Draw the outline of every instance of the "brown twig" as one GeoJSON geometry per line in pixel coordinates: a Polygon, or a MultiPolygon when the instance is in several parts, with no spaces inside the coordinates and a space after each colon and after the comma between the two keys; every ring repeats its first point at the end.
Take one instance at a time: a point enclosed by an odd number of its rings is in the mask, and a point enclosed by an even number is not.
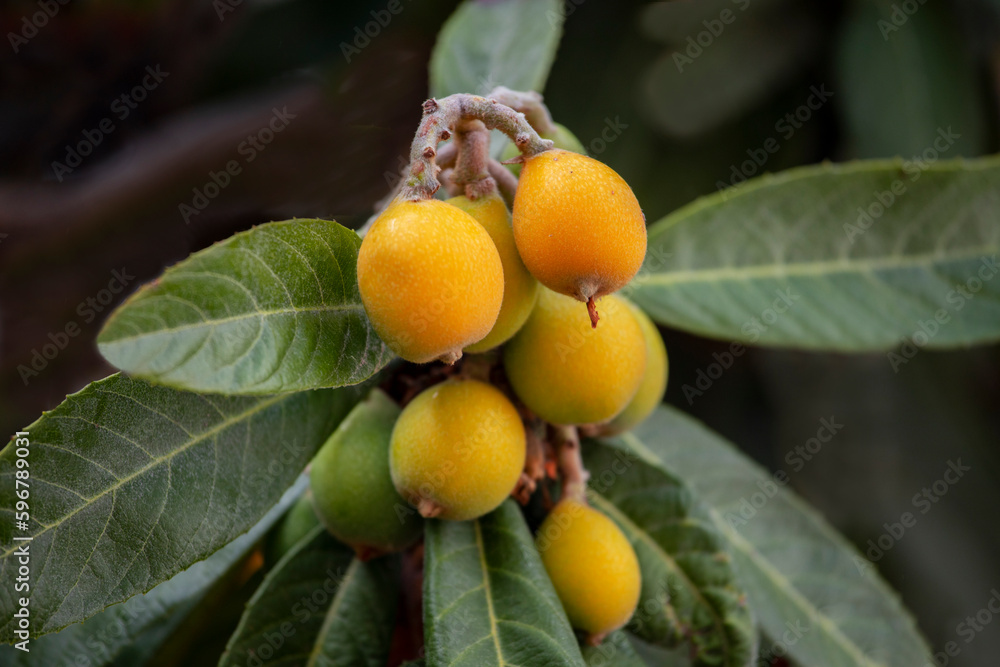
{"type": "Polygon", "coordinates": [[[589,474],[583,466],[579,436],[575,426],[560,426],[550,425],[551,436],[556,452],[556,457],[563,481],[562,498],[567,498],[586,503],[586,485],[589,474]]]}
{"type": "Polygon", "coordinates": [[[478,120],[463,120],[456,124],[453,144],[457,146],[458,151],[452,180],[471,201],[497,192],[497,183],[490,175],[488,170],[490,135],[484,124],[478,120]]]}
{"type": "Polygon", "coordinates": [[[516,193],[518,182],[517,177],[498,161],[491,158],[486,165],[490,176],[495,180],[499,191],[510,209],[512,208],[514,199],[516,193]]]}
{"type": "Polygon", "coordinates": [[[554,133],[557,129],[546,106],[543,102],[543,98],[539,93],[532,91],[522,92],[512,90],[500,85],[486,96],[523,113],[531,126],[542,135],[554,133]]]}
{"type": "Polygon", "coordinates": [[[524,156],[529,157],[552,148],[552,142],[541,138],[526,119],[524,114],[494,100],[467,94],[456,94],[440,99],[429,99],[423,104],[424,114],[411,146],[410,170],[400,192],[400,197],[407,200],[419,200],[431,198],[441,185],[437,178],[440,168],[436,163],[438,143],[452,137],[452,133],[464,121],[479,120],[486,129],[497,129],[505,133],[515,144],[524,156]]]}

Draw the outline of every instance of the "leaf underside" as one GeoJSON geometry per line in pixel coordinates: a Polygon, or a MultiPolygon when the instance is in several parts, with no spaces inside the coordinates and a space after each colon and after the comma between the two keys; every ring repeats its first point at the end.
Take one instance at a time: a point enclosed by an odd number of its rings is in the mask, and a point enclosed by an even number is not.
{"type": "Polygon", "coordinates": [[[904,336],[929,347],[943,348],[1000,340],[1000,281],[997,264],[1000,241],[1000,157],[976,160],[941,162],[921,170],[915,163],[896,160],[807,167],[757,179],[739,187],[700,199],[651,226],[646,263],[628,290],[632,298],[658,322],[710,337],[764,345],[856,352],[884,350],[899,345],[904,336]],[[882,211],[872,219],[862,216],[882,211]]]}
{"type": "Polygon", "coordinates": [[[460,5],[441,30],[430,61],[430,87],[432,96],[441,97],[456,93],[484,94],[501,85],[516,90],[542,90],[549,73],[562,32],[564,16],[562,0],[500,0],[485,2],[468,0],[460,5]]]}
{"type": "Polygon", "coordinates": [[[605,443],[593,441],[586,443],[584,461],[591,474],[589,497],[593,506],[615,521],[632,544],[639,559],[642,575],[642,591],[637,611],[627,628],[643,639],[667,647],[687,645],[693,665],[739,667],[750,664],[755,651],[756,631],[745,597],[738,583],[723,540],[713,525],[692,514],[694,502],[689,491],[675,476],[642,460],[637,444],[628,436],[605,443]]]}
{"type": "Polygon", "coordinates": [[[755,616],[765,633],[773,637],[791,637],[784,647],[797,663],[830,667],[912,667],[930,659],[928,648],[895,593],[879,578],[872,565],[797,496],[775,484],[768,474],[726,441],[675,409],[662,407],[625,441],[647,461],[683,478],[709,518],[726,539],[739,582],[745,590],[755,616]]]}

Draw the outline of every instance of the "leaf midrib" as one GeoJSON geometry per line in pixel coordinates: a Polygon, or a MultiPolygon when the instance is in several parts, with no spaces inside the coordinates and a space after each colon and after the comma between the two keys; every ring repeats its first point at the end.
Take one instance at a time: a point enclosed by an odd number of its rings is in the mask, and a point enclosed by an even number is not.
{"type": "Polygon", "coordinates": [[[698,588],[673,558],[645,531],[607,499],[590,489],[587,494],[595,499],[605,513],[612,514],[616,519],[630,527],[639,538],[656,552],[662,556],[662,560],[682,579],[689,591],[691,591],[701,607],[707,610],[712,619],[717,631],[725,646],[725,655],[730,655],[730,641],[725,629],[725,621],[704,597],[698,588]]]}
{"type": "Polygon", "coordinates": [[[949,255],[938,253],[927,253],[905,256],[896,255],[883,258],[852,260],[848,258],[834,261],[826,260],[810,262],[781,263],[746,265],[741,267],[697,269],[689,269],[642,275],[641,271],[632,283],[638,288],[647,285],[662,286],[681,283],[744,281],[750,278],[781,278],[801,276],[817,276],[847,273],[867,273],[886,270],[930,266],[937,262],[961,261],[976,258],[992,253],[1000,252],[1000,245],[988,245],[978,250],[949,255]]]}
{"type": "MultiPolygon", "coordinates": [[[[828,631],[829,636],[839,645],[843,647],[846,653],[857,660],[858,664],[870,667],[888,667],[883,663],[875,663],[868,659],[857,645],[848,637],[830,619],[814,606],[789,582],[777,572],[752,544],[732,529],[715,508],[705,503],[703,503],[713,522],[726,537],[728,541],[760,566],[761,570],[780,588],[787,591],[790,598],[807,615],[828,631]]],[[[630,443],[657,468],[669,474],[659,457],[653,452],[636,436],[628,434],[630,443]]]]}
{"type": "MultiPolygon", "coordinates": [[[[904,160],[900,158],[876,159],[842,163],[825,163],[797,167],[774,174],[766,174],[737,187],[734,194],[718,193],[709,194],[699,198],[662,218],[648,227],[651,233],[664,231],[673,227],[704,210],[716,206],[719,199],[724,204],[757,191],[790,183],[835,175],[852,175],[887,172],[903,169],[904,160]]],[[[974,173],[996,168],[1000,165],[1000,156],[989,156],[970,162],[961,158],[938,163],[928,169],[926,173],[949,174],[963,172],[974,173]]]]}
{"type": "Polygon", "coordinates": [[[155,329],[133,335],[102,340],[98,339],[100,345],[108,345],[126,342],[146,337],[176,333],[182,331],[216,326],[233,322],[252,319],[259,319],[279,315],[315,312],[363,311],[363,303],[351,303],[349,304],[327,305],[311,307],[278,309],[265,311],[251,311],[245,314],[201,321],[169,328],[155,329]]]}
{"type": "Polygon", "coordinates": [[[485,555],[485,546],[482,531],[481,522],[477,520],[473,522],[479,561],[483,578],[483,588],[486,601],[490,624],[490,631],[496,651],[499,667],[503,667],[508,664],[504,658],[500,644],[492,592],[488,565],[485,555]]]}
{"type": "Polygon", "coordinates": [[[347,590],[355,577],[361,563],[360,559],[354,557],[341,580],[334,598],[324,620],[323,626],[317,636],[306,667],[314,667],[318,658],[322,655],[325,644],[326,635],[337,618],[347,590]]]}
{"type": "MultiPolygon", "coordinates": [[[[277,403],[294,396],[294,393],[276,396],[258,402],[251,408],[228,418],[186,442],[180,447],[171,451],[168,455],[152,459],[148,464],[121,478],[88,501],[73,510],[31,537],[35,539],[55,528],[59,527],[78,513],[120,488],[133,479],[170,460],[199,443],[245,419],[266,409],[277,403]]],[[[19,545],[15,545],[3,553],[0,559],[5,559],[13,553],[19,545]]]]}
{"type": "Polygon", "coordinates": [[[750,558],[775,586],[785,591],[789,599],[807,615],[826,630],[827,634],[851,656],[860,665],[872,667],[888,667],[885,663],[871,661],[856,644],[841,631],[839,627],[805,598],[786,578],[781,575],[753,545],[727,524],[716,508],[708,508],[709,513],[717,527],[724,533],[731,544],[750,558]]]}

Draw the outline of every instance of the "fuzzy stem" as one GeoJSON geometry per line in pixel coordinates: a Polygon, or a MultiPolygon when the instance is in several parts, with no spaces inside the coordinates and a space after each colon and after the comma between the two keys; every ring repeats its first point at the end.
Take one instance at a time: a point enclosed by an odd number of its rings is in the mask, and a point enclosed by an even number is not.
{"type": "Polygon", "coordinates": [[[554,133],[557,129],[545,104],[541,95],[533,91],[523,92],[515,91],[502,86],[496,88],[488,94],[489,98],[523,113],[531,126],[542,135],[554,133]]]}
{"type": "Polygon", "coordinates": [[[528,122],[524,115],[494,100],[467,94],[455,94],[438,100],[429,98],[423,105],[424,114],[411,146],[410,170],[400,191],[400,197],[406,200],[417,201],[431,198],[441,185],[436,178],[439,168],[435,162],[438,143],[451,137],[453,131],[461,121],[479,120],[488,129],[496,129],[506,133],[526,158],[553,148],[552,142],[541,138],[528,122]]]}
{"type": "Polygon", "coordinates": [[[438,178],[442,186],[448,194],[449,197],[452,197],[464,194],[463,187],[458,184],[454,181],[454,176],[455,172],[454,168],[444,168],[439,174],[438,178]]]}
{"type": "Polygon", "coordinates": [[[589,475],[583,465],[579,435],[575,426],[558,426],[552,425],[554,443],[556,447],[557,457],[563,480],[562,498],[586,503],[586,485],[589,475]]]}
{"type": "Polygon", "coordinates": [[[467,198],[473,201],[497,192],[497,183],[490,175],[488,170],[490,134],[481,120],[463,120],[456,124],[454,143],[458,150],[452,181],[462,190],[467,198]]]}
{"type": "Polygon", "coordinates": [[[499,162],[491,158],[488,162],[487,167],[490,175],[496,182],[498,188],[509,208],[513,208],[513,201],[515,196],[518,183],[518,178],[499,162]]]}
{"type": "Polygon", "coordinates": [[[592,328],[596,328],[598,323],[600,319],[598,312],[596,308],[596,303],[594,297],[590,296],[586,303],[588,311],[592,326],[592,328]]]}

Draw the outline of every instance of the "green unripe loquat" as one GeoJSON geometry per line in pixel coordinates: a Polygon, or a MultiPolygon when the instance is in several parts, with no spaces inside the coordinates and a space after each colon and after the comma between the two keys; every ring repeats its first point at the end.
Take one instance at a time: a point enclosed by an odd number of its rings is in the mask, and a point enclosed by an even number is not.
{"type": "Polygon", "coordinates": [[[422,531],[422,519],[407,509],[405,500],[396,492],[389,471],[389,446],[393,425],[400,413],[400,408],[381,390],[376,389],[362,402],[356,406],[322,447],[311,464],[310,483],[316,512],[330,533],[356,550],[361,557],[401,550],[416,541],[422,531]]]}

